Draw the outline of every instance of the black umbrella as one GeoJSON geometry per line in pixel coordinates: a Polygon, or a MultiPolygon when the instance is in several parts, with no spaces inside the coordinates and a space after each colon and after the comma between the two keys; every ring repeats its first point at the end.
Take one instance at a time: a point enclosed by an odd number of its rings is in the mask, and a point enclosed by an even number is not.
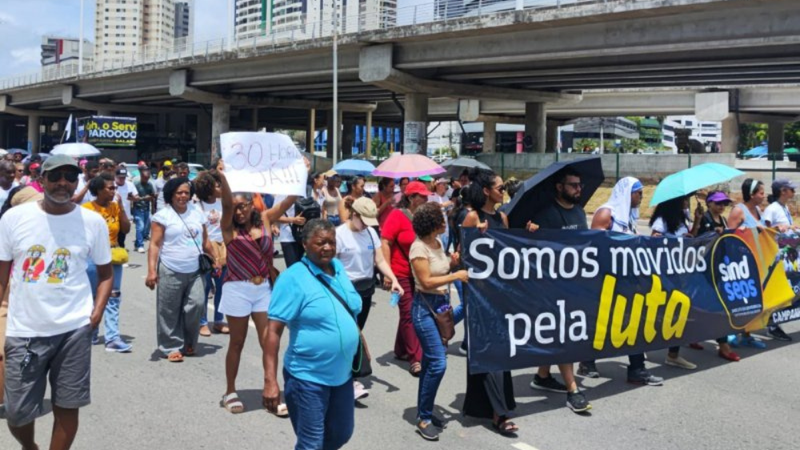
{"type": "Polygon", "coordinates": [[[451,159],[441,163],[441,167],[447,170],[447,175],[454,178],[459,176],[465,169],[480,168],[488,170],[491,170],[491,167],[473,158],[463,157],[458,157],[460,158],[451,159]]]}
{"type": "Polygon", "coordinates": [[[567,167],[572,168],[581,175],[581,182],[584,186],[581,193],[581,206],[585,206],[594,193],[604,180],[601,160],[599,156],[553,163],[532,177],[526,180],[510,202],[507,207],[510,228],[524,228],[528,221],[532,220],[535,215],[554,201],[555,195],[555,183],[554,176],[561,170],[567,167]]]}

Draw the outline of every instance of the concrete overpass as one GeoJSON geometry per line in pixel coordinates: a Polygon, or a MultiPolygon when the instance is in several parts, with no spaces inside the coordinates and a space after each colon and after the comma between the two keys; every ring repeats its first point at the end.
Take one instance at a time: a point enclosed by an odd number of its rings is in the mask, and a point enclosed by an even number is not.
{"type": "MultiPolygon", "coordinates": [[[[381,122],[412,123],[450,115],[456,100],[472,100],[466,108],[489,122],[513,115],[524,121],[531,151],[545,152],[548,120],[584,115],[603,115],[618,111],[628,114],[643,113],[660,89],[693,87],[698,91],[732,88],[733,94],[721,94],[710,108],[717,114],[726,107],[724,120],[740,120],[743,107],[778,126],[800,115],[800,110],[777,94],[772,104],[746,98],[759,95],[760,86],[797,86],[800,82],[800,11],[795,0],[598,0],[564,6],[497,13],[346,35],[339,39],[339,97],[344,124],[381,122]]],[[[329,37],[282,43],[256,41],[252,47],[171,58],[70,78],[0,89],[0,113],[28,117],[29,129],[38,128],[40,117],[61,117],[77,111],[195,116],[199,152],[208,153],[219,134],[234,128],[301,126],[313,130],[317,123],[332,123],[332,58],[329,37]]],[[[660,107],[686,113],[697,113],[693,91],[668,91],[660,107]]]]}

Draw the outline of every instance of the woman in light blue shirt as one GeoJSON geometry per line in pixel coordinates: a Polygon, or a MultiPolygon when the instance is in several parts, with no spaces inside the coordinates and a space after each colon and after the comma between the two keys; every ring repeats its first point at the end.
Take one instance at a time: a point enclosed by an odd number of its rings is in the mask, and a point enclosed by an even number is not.
{"type": "Polygon", "coordinates": [[[322,218],[308,221],[303,230],[303,242],[307,255],[280,275],[274,287],[268,313],[270,319],[265,344],[265,382],[263,401],[268,410],[275,413],[280,402],[280,393],[277,381],[277,364],[281,335],[287,326],[290,332],[289,344],[284,357],[284,394],[293,428],[297,438],[296,449],[316,448],[339,449],[351,438],[354,426],[354,394],[352,378],[352,363],[358,347],[360,334],[355,318],[361,310],[361,299],[340,261],[336,259],[336,239],[334,225],[322,218]]]}

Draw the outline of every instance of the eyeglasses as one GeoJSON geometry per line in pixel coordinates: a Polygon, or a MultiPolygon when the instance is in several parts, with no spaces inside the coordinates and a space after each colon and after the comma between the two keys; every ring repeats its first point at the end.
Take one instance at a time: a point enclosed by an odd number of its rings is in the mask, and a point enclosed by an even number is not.
{"type": "Polygon", "coordinates": [[[67,182],[74,183],[78,181],[79,173],[75,171],[51,171],[47,173],[47,180],[52,183],[59,182],[63,177],[67,182]]]}
{"type": "Polygon", "coordinates": [[[506,187],[502,185],[494,188],[495,189],[500,193],[504,193],[506,191],[506,187]]]}
{"type": "Polygon", "coordinates": [[[583,189],[585,185],[583,183],[575,182],[573,183],[562,183],[566,186],[569,186],[577,190],[581,190],[583,189]]]}

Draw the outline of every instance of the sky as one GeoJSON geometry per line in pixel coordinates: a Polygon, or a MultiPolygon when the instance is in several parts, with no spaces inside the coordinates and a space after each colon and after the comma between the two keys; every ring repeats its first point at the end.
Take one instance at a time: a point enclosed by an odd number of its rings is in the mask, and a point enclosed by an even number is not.
{"type": "MultiPolygon", "coordinates": [[[[0,79],[36,73],[40,72],[41,38],[46,35],[78,38],[80,26],[80,0],[0,0],[0,79]]],[[[227,37],[227,10],[228,0],[195,0],[195,42],[203,42],[227,37]]],[[[418,21],[430,20],[433,0],[399,0],[398,5],[398,24],[411,23],[415,11],[418,21]],[[413,8],[419,5],[419,10],[413,8]]],[[[96,0],[84,0],[84,37],[93,42],[96,0]]]]}
{"type": "MultiPolygon", "coordinates": [[[[38,72],[40,68],[40,48],[42,36],[49,35],[78,38],[80,26],[80,0],[0,0],[0,78],[10,77],[38,72]]],[[[195,42],[221,38],[227,36],[227,0],[195,0],[196,9],[195,20],[195,42]]],[[[84,37],[94,42],[94,21],[96,0],[85,0],[84,37]]]]}

